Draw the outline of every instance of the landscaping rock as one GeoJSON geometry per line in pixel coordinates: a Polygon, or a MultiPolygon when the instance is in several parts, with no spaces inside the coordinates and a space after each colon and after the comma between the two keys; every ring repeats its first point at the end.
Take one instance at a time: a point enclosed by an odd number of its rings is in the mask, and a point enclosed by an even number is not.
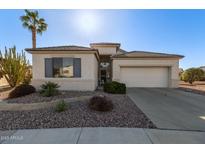
{"type": "Polygon", "coordinates": [[[75,127],[128,127],[151,128],[157,128],[146,116],[129,98],[128,96],[124,95],[118,95],[106,94],[111,98],[114,106],[113,110],[109,112],[101,112],[90,110],[88,106],[88,101],[81,101],[73,102],[69,103],[69,109],[63,112],[58,113],[51,107],[46,109],[42,109],[26,111],[0,111],[0,130],[28,129],[45,128],[57,128],[68,127],[66,128],[75,127]]]}
{"type": "Polygon", "coordinates": [[[23,104],[32,103],[49,102],[50,102],[61,99],[77,97],[84,96],[91,96],[102,92],[94,91],[96,92],[88,91],[61,91],[60,94],[59,94],[55,96],[48,97],[44,97],[38,93],[38,92],[27,95],[22,97],[11,99],[9,99],[5,100],[9,103],[19,103],[23,104]]]}

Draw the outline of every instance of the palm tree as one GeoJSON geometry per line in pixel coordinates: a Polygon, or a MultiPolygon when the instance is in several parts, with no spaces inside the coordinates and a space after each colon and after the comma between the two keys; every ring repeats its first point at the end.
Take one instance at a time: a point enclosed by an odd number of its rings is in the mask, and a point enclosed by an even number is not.
{"type": "Polygon", "coordinates": [[[25,10],[25,15],[21,16],[20,19],[22,21],[23,25],[23,27],[27,28],[28,30],[32,32],[32,47],[35,48],[36,48],[36,33],[41,34],[45,31],[46,31],[48,26],[45,22],[45,19],[41,18],[39,18],[39,16],[38,11],[33,11],[25,10]]]}

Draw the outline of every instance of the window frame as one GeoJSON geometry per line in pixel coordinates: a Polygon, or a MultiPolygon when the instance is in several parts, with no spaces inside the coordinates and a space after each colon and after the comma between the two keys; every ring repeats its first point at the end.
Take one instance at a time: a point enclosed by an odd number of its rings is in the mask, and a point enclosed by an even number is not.
{"type": "Polygon", "coordinates": [[[44,58],[44,62],[45,66],[44,65],[45,71],[45,78],[63,79],[76,78],[81,78],[82,74],[82,71],[81,58],[65,57],[53,57],[49,58],[44,58]],[[72,59],[73,72],[73,76],[71,77],[55,77],[54,74],[54,60],[55,58],[59,58],[62,59],[62,69],[63,67],[63,59],[69,58],[67,59],[72,59]],[[50,68],[48,70],[48,67],[52,67],[50,68]]]}

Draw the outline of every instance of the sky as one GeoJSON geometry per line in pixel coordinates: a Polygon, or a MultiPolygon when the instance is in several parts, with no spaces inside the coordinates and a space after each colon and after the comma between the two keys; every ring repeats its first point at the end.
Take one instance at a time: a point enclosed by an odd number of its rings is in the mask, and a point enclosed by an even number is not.
{"type": "MultiPolygon", "coordinates": [[[[89,46],[90,43],[97,42],[116,42],[121,43],[121,48],[127,51],[132,51],[136,50],[145,51],[169,53],[184,55],[185,56],[180,62],[180,67],[184,69],[191,67],[205,66],[205,10],[39,10],[39,17],[43,17],[48,25],[47,31],[42,34],[37,36],[37,47],[42,47],[64,45],[72,45],[89,46]]],[[[9,48],[15,45],[19,53],[26,48],[30,48],[32,44],[31,36],[31,32],[24,28],[23,27],[19,17],[24,14],[24,10],[0,10],[0,49],[3,53],[5,47],[9,48]]],[[[32,56],[27,53],[26,55],[30,62],[32,61],[32,56]]]]}

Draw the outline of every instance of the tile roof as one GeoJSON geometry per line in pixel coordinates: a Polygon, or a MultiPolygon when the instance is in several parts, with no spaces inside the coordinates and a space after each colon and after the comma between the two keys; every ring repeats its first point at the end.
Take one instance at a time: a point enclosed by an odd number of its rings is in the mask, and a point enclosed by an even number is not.
{"type": "Polygon", "coordinates": [[[80,46],[70,45],[68,46],[59,46],[47,47],[31,48],[27,48],[24,50],[29,51],[95,51],[97,50],[92,48],[80,46]]]}
{"type": "Polygon", "coordinates": [[[120,48],[118,51],[119,52],[123,53],[123,54],[128,52],[125,50],[120,48]]]}
{"type": "Polygon", "coordinates": [[[98,43],[90,43],[90,46],[97,45],[113,45],[120,46],[121,44],[120,43],[106,42],[100,42],[98,43]]]}
{"type": "Polygon", "coordinates": [[[155,52],[139,51],[130,51],[132,52],[127,52],[122,54],[114,55],[113,54],[112,58],[182,58],[185,56],[175,54],[159,53],[155,52]]]}

